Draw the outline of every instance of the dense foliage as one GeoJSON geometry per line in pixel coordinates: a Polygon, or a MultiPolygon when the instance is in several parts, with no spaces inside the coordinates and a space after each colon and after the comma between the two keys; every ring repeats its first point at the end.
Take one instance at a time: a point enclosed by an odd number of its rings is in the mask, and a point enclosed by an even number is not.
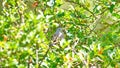
{"type": "Polygon", "coordinates": [[[99,68],[119,68],[120,66],[120,1],[118,0],[35,0],[37,1],[31,0],[0,0],[0,54],[0,68],[54,68],[94,68],[92,67],[99,68]],[[54,45],[50,48],[50,43],[55,41],[51,40],[51,39],[56,31],[59,27],[63,29],[64,37],[64,39],[60,40],[54,45]]]}

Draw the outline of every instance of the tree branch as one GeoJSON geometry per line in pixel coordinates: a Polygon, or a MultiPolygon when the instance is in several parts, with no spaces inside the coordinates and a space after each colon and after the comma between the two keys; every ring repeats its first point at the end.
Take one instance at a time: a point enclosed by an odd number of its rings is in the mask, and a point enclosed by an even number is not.
{"type": "Polygon", "coordinates": [[[51,42],[49,45],[49,47],[45,53],[43,57],[39,63],[39,67],[41,65],[43,61],[46,57],[50,49],[53,45],[51,42]]]}
{"type": "Polygon", "coordinates": [[[50,46],[45,53],[42,59],[41,58],[41,62],[39,63],[39,67],[40,66],[47,55],[50,49],[50,46]]]}
{"type": "Polygon", "coordinates": [[[93,25],[94,23],[95,25],[91,31],[90,29],[90,33],[86,36],[89,36],[95,29],[98,23],[100,23],[100,19],[101,19],[103,14],[104,14],[107,9],[105,9],[99,14],[100,16],[94,21],[93,25]]]}
{"type": "Polygon", "coordinates": [[[79,6],[84,8],[84,9],[90,13],[96,18],[97,18],[92,11],[89,10],[84,4],[80,3],[80,4],[76,2],[68,0],[64,0],[67,2],[73,3],[79,5],[79,6]]]}
{"type": "Polygon", "coordinates": [[[38,68],[38,60],[39,62],[38,53],[38,49],[36,49],[36,62],[37,68],[38,68]]]}

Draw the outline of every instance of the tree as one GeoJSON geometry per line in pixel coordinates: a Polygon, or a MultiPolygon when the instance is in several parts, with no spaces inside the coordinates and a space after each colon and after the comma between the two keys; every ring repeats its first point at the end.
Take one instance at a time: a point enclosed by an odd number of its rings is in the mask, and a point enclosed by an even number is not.
{"type": "Polygon", "coordinates": [[[117,68],[120,67],[120,19],[119,21],[120,15],[119,8],[120,4],[119,1],[115,0],[101,0],[99,1],[95,0],[89,1],[91,0],[35,0],[37,1],[31,0],[32,1],[27,0],[21,1],[23,0],[1,0],[0,10],[2,10],[0,13],[0,65],[1,67],[24,68],[28,67],[37,68],[41,67],[41,68],[45,67],[46,68],[62,68],[73,67],[78,68],[76,67],[85,68],[90,68],[94,67],[99,68],[108,68],[113,67],[117,68]],[[56,42],[51,39],[58,28],[62,28],[63,29],[64,39],[60,40],[51,47],[50,46],[50,42],[56,42]]]}

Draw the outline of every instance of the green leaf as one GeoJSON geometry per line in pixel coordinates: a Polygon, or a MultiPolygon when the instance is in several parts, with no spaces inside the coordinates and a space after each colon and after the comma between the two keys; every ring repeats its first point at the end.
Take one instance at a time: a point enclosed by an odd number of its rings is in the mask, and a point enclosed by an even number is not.
{"type": "Polygon", "coordinates": [[[109,11],[112,13],[114,9],[115,5],[111,4],[113,5],[110,5],[109,11]]]}

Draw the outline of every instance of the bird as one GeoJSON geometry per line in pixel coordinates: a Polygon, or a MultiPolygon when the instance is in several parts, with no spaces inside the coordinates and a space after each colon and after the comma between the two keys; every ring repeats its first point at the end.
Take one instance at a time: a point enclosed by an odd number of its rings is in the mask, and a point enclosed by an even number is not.
{"type": "MultiPolygon", "coordinates": [[[[45,54],[41,60],[39,64],[39,66],[40,66],[47,55],[47,54],[52,46],[56,44],[64,38],[63,29],[61,28],[57,28],[56,32],[53,34],[50,45],[45,54]]],[[[61,48],[61,47],[60,46],[60,48],[61,48]]]]}
{"type": "Polygon", "coordinates": [[[56,32],[53,34],[51,41],[51,45],[53,45],[57,43],[63,39],[64,37],[63,29],[61,28],[57,28],[56,32]]]}

